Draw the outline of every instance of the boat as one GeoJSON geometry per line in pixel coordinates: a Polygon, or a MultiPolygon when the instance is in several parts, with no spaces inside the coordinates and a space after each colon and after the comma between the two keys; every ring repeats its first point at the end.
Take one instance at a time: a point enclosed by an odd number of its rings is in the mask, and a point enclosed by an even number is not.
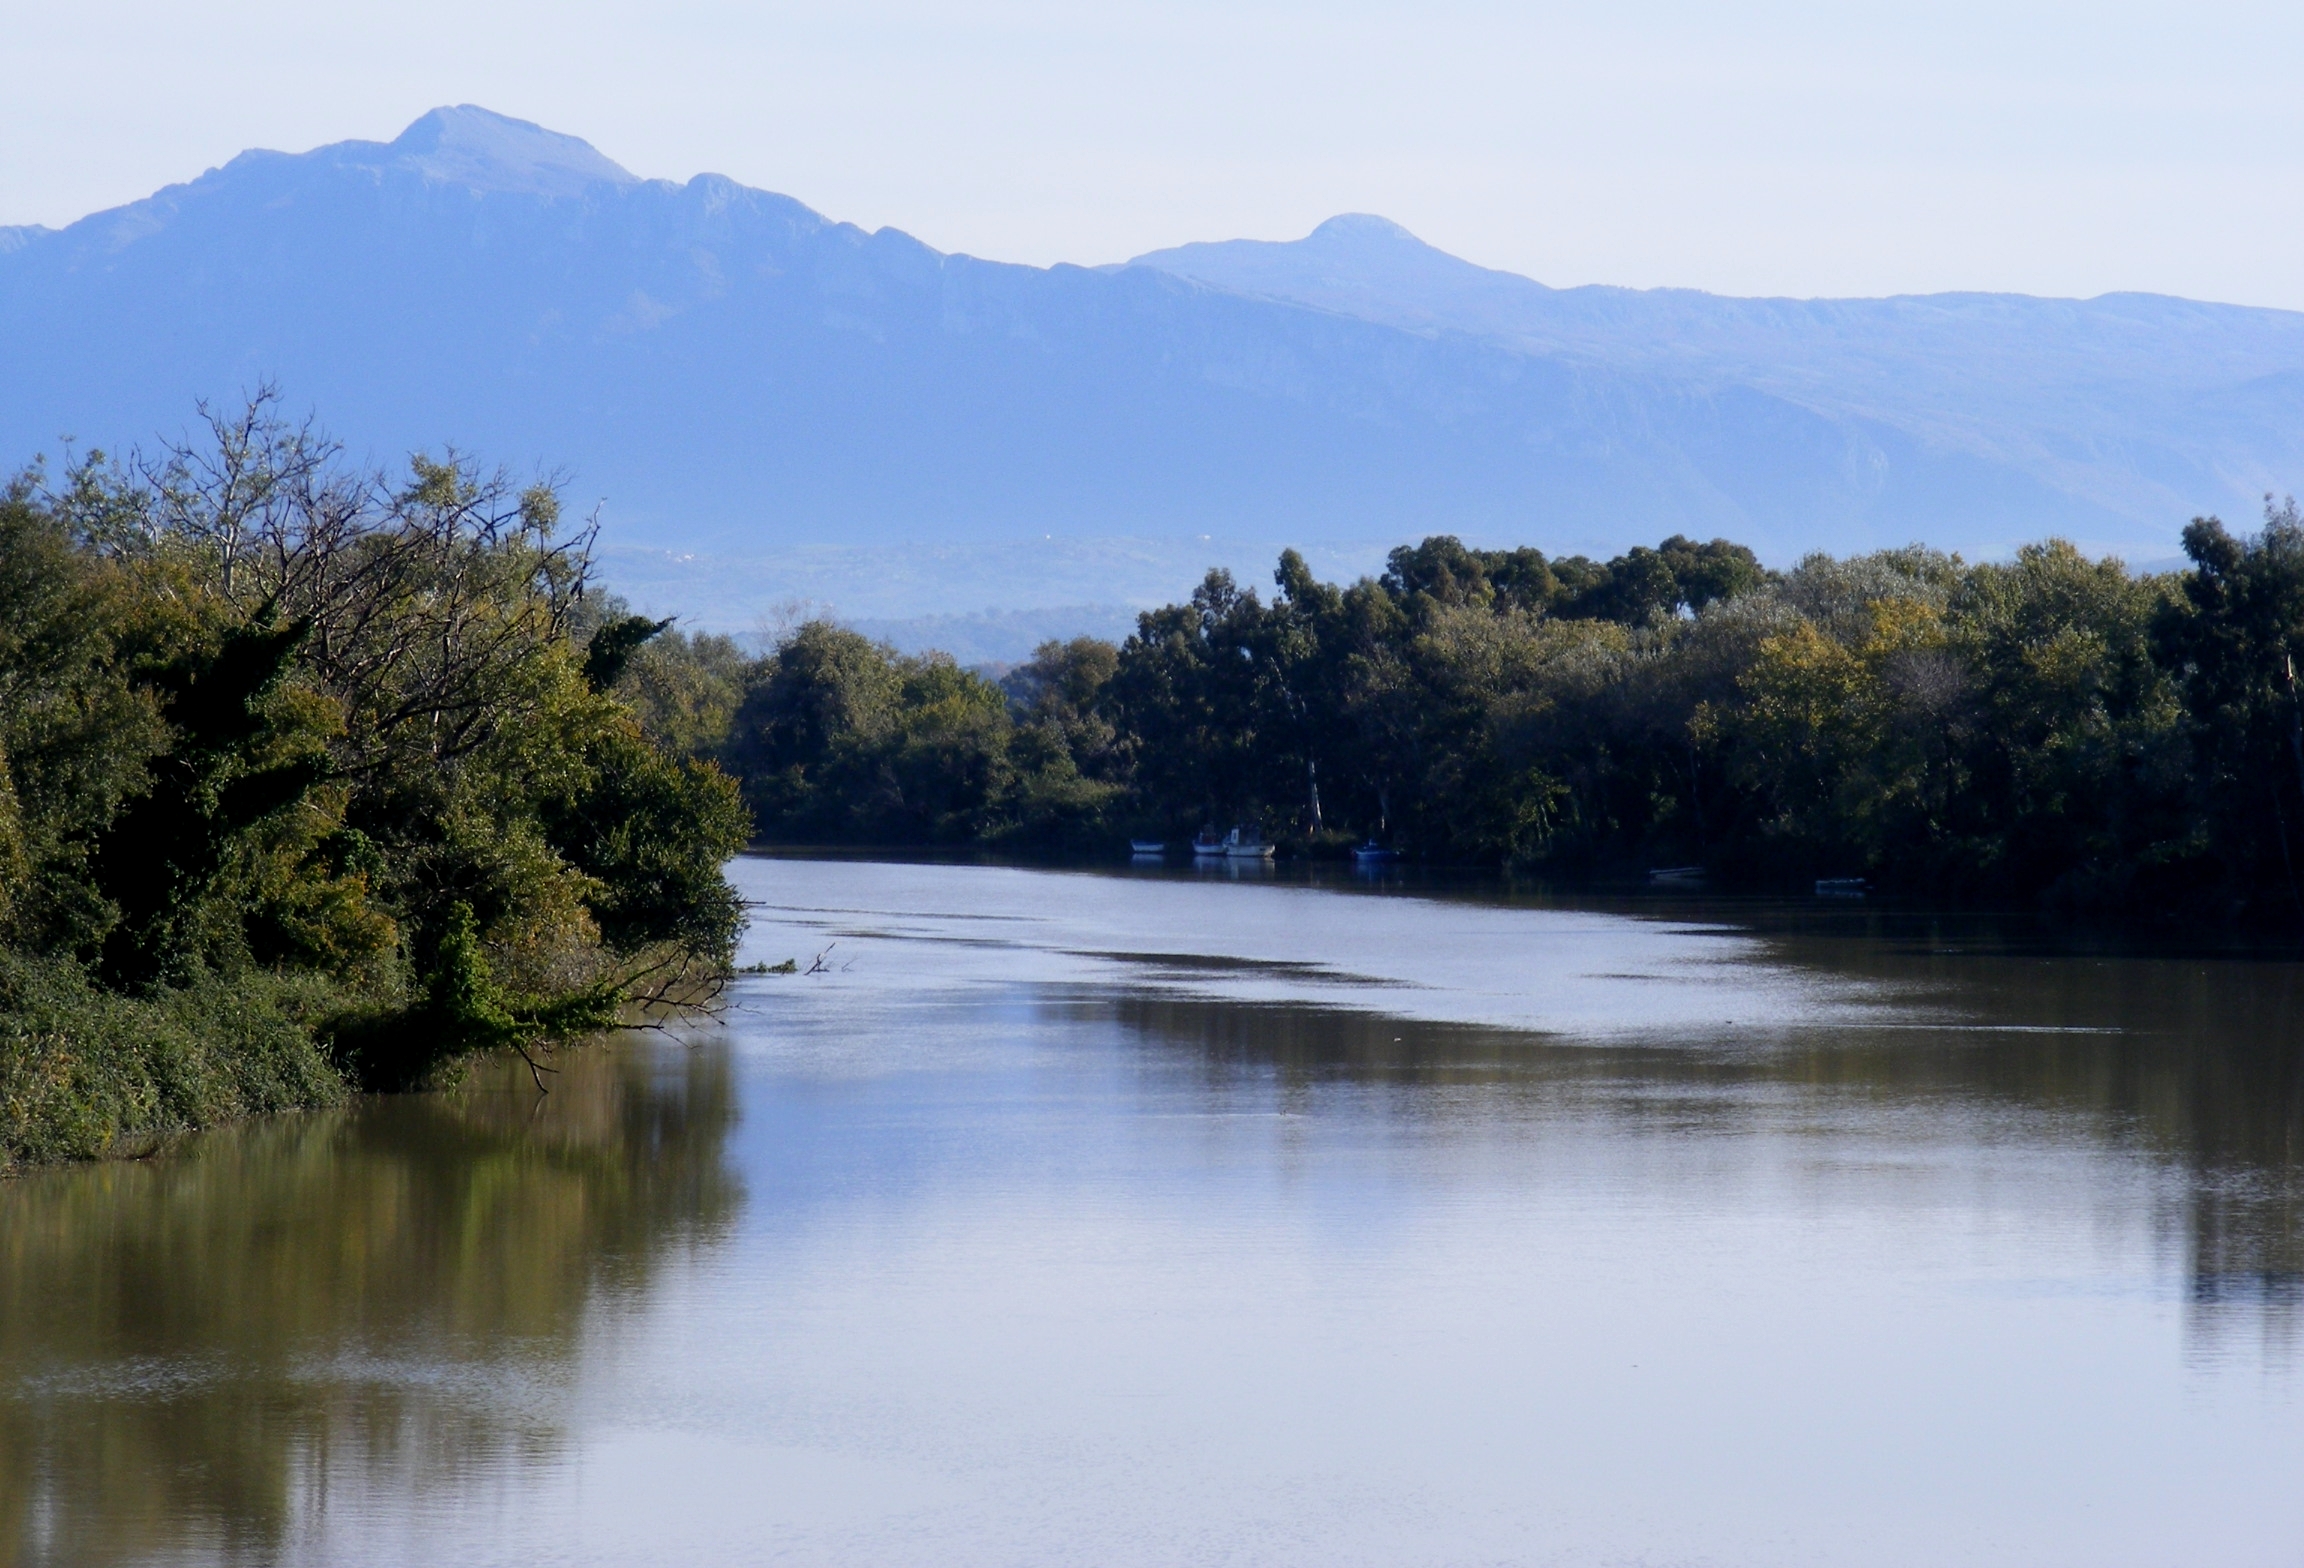
{"type": "Polygon", "coordinates": [[[1700,866],[1684,866],[1652,869],[1648,872],[1649,883],[1659,886],[1693,886],[1705,881],[1705,869],[1700,866]]]}
{"type": "Polygon", "coordinates": [[[1130,839],[1131,854],[1142,856],[1160,856],[1165,854],[1166,846],[1164,841],[1140,839],[1130,839]]]}
{"type": "Polygon", "coordinates": [[[1367,866],[1390,862],[1398,858],[1398,851],[1379,845],[1373,838],[1364,844],[1351,850],[1350,855],[1356,865],[1367,866]]]}
{"type": "Polygon", "coordinates": [[[1212,827],[1203,827],[1191,842],[1191,849],[1196,858],[1222,858],[1227,854],[1226,841],[1218,837],[1212,827]]]}
{"type": "Polygon", "coordinates": [[[1241,828],[1235,827],[1222,842],[1222,852],[1227,858],[1240,859],[1267,859],[1275,855],[1276,845],[1263,840],[1259,831],[1252,837],[1244,837],[1241,828]]]}
{"type": "Polygon", "coordinates": [[[1863,898],[1868,890],[1867,879],[1859,877],[1818,879],[1814,885],[1815,894],[1820,897],[1863,898]]]}

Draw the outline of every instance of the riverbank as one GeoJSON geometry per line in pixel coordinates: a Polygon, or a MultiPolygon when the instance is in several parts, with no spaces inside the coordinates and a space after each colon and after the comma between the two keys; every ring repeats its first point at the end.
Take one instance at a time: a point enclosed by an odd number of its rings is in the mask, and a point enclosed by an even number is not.
{"type": "Polygon", "coordinates": [[[110,994],[91,985],[76,965],[0,951],[0,1173],[31,1165],[144,1153],[176,1134],[252,1115],[336,1104],[352,1091],[321,1035],[327,1021],[345,1012],[346,997],[320,977],[239,976],[228,983],[212,979],[147,998],[110,994]]]}
{"type": "Polygon", "coordinates": [[[724,639],[661,639],[634,659],[628,700],[739,779],[762,839],[818,845],[975,845],[1005,852],[1088,851],[1239,826],[1291,851],[1341,853],[1372,840],[1411,863],[1496,866],[1586,885],[1699,866],[1715,886],[1767,893],[1851,880],[1912,901],[2101,918],[2286,924],[2304,916],[2304,885],[2288,826],[2304,808],[2285,652],[2304,613],[2304,515],[2282,506],[2245,538],[2208,519],[2185,530],[2186,570],[2140,575],[2051,539],[1979,565],[1917,546],[1769,571],[1736,545],[1673,538],[1605,562],[1471,548],[1444,536],[1397,548],[1382,575],[1346,585],[1317,582],[1293,553],[1280,558],[1269,598],[1217,572],[1187,600],[1145,613],[1126,643],[1054,642],[995,680],[936,655],[907,656],[830,622],[808,623],[755,659],[724,639]]]}
{"type": "Polygon", "coordinates": [[[92,454],[52,489],[37,468],[0,485],[0,1168],[137,1151],[173,1134],[243,1116],[436,1083],[475,1054],[577,1037],[614,1024],[624,1006],[727,971],[742,913],[720,870],[748,828],[735,783],[639,718],[614,689],[630,656],[669,624],[615,612],[590,589],[590,531],[561,529],[557,496],[465,463],[411,458],[405,473],[354,469],[311,426],[285,423],[266,392],[238,416],[212,418],[206,439],[148,460],[111,464],[92,454]],[[253,518],[239,509],[248,493],[278,497],[253,518]]]}

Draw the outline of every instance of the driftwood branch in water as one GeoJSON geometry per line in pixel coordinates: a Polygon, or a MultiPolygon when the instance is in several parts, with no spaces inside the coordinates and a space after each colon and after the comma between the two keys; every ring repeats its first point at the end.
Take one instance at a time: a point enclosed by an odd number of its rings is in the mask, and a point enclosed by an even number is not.
{"type": "Polygon", "coordinates": [[[558,1073],[559,1069],[540,1064],[530,1053],[525,1043],[516,1038],[511,1042],[513,1047],[529,1067],[536,1086],[540,1094],[549,1093],[549,1089],[543,1080],[543,1073],[558,1073]]]}

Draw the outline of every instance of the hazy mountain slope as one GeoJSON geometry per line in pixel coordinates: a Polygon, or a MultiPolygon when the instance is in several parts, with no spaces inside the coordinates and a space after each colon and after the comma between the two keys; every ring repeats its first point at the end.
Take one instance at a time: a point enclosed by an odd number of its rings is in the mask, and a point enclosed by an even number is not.
{"type": "Polygon", "coordinates": [[[1984,465],[2013,467],[2074,500],[2124,514],[2141,525],[2214,507],[2240,507],[2304,474],[2304,314],[2124,293],[2083,301],[1975,293],[1860,300],[1731,299],[1687,290],[1557,289],[1450,257],[1383,218],[1345,214],[1296,242],[1235,241],[1184,245],[1130,262],[1221,287],[1416,330],[1467,332],[1552,358],[1764,391],[1832,419],[1879,422],[1932,449],[1965,452],[1984,465]]]}
{"type": "MultiPolygon", "coordinates": [[[[892,229],[871,234],[721,177],[641,181],[577,140],[467,107],[428,114],[395,141],[257,154],[69,228],[0,233],[0,321],[11,372],[0,380],[0,455],[55,449],[60,434],[112,446],[184,425],[194,397],[226,398],[267,377],[381,456],[451,441],[515,464],[566,464],[578,502],[605,495],[618,543],[653,548],[659,602],[680,600],[683,571],[734,621],[761,598],[823,590],[825,549],[856,552],[841,598],[888,617],[1104,599],[1074,568],[1040,583],[1026,540],[1148,538],[1343,544],[1445,530],[1565,548],[1612,548],[1674,530],[1738,536],[1774,557],[1913,539],[1984,551],[2053,530],[2155,556],[2194,510],[2249,515],[2255,491],[2289,482],[2304,408],[2304,318],[2166,301],[1733,301],[1686,293],[1549,289],[1448,258],[1375,220],[1342,220],[1297,246],[1193,246],[1120,269],[1028,268],[939,253],[892,229]],[[952,603],[926,572],[900,592],[879,593],[889,546],[997,549],[997,597],[952,603]]],[[[1114,581],[1114,600],[1175,591],[1166,566],[1158,584],[1114,581]]]]}
{"type": "Polygon", "coordinates": [[[710,175],[682,185],[633,179],[579,143],[471,110],[434,113],[390,146],[352,143],[301,156],[251,153],[189,185],[36,239],[0,261],[0,316],[21,371],[0,394],[0,437],[21,450],[67,432],[112,442],[181,420],[189,401],[276,376],[341,428],[392,446],[453,440],[521,460],[560,460],[659,535],[948,539],[1050,533],[1392,534],[1428,527],[1583,537],[1646,535],[1674,527],[1741,533],[1769,547],[1904,535],[1957,494],[2000,529],[2099,521],[2024,481],[1756,393],[1541,357],[1471,337],[1422,334],[1211,289],[1154,271],[1033,270],[941,255],[892,230],[871,235],[710,175]]]}

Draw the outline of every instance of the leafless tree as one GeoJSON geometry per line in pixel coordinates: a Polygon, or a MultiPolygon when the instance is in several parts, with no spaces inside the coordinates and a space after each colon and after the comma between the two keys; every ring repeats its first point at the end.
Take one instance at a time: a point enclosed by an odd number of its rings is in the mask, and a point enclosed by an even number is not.
{"type": "Polygon", "coordinates": [[[89,543],[117,555],[173,554],[187,559],[244,618],[303,627],[302,662],[316,685],[342,705],[344,725],[337,766],[347,777],[368,774],[399,759],[449,767],[534,710],[543,697],[534,652],[564,637],[589,584],[594,522],[562,536],[556,478],[517,486],[503,470],[482,471],[456,453],[413,456],[404,476],[354,467],[314,424],[284,417],[277,389],[266,386],[230,415],[202,405],[205,439],[187,439],[117,464],[91,452],[51,500],[89,543]]]}

